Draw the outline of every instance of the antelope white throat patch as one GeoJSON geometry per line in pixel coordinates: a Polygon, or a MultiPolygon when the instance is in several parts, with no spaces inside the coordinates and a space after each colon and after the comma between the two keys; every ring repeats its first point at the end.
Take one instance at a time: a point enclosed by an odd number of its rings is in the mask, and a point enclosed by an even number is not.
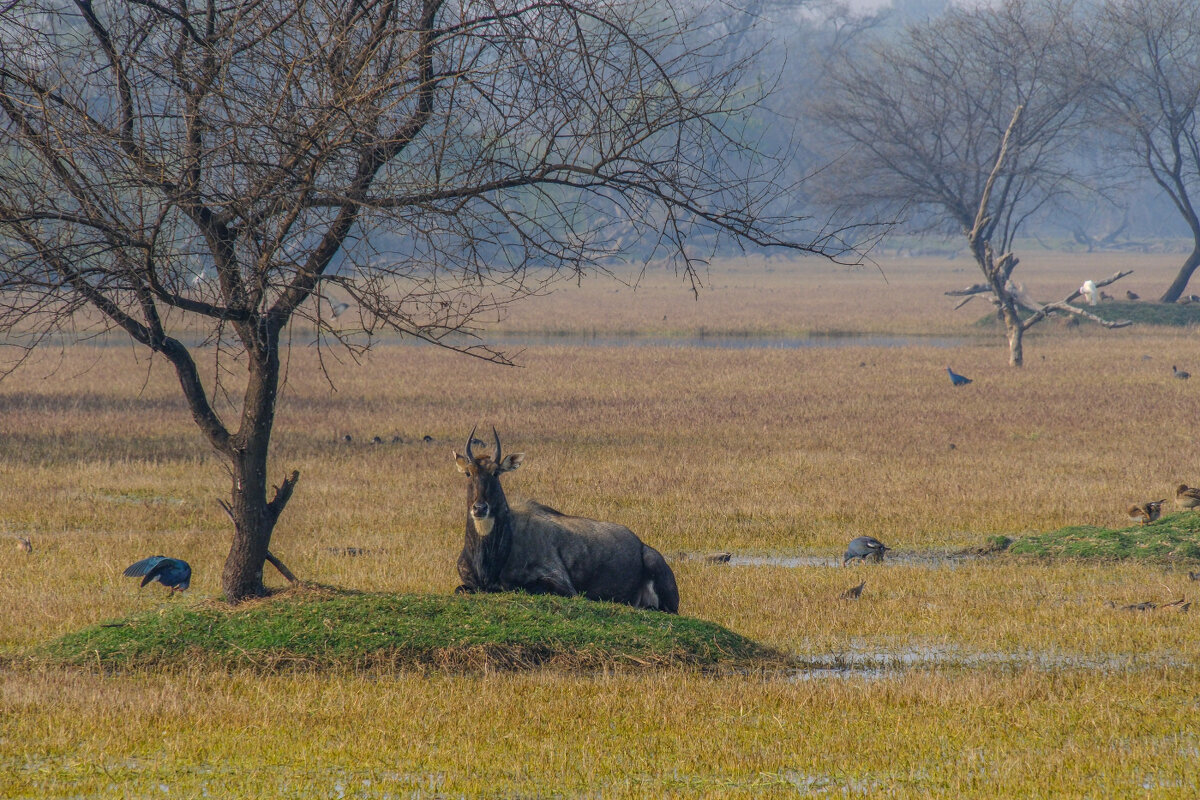
{"type": "Polygon", "coordinates": [[[471,519],[478,535],[486,537],[490,534],[493,529],[495,520],[493,516],[477,517],[472,514],[471,519]]]}

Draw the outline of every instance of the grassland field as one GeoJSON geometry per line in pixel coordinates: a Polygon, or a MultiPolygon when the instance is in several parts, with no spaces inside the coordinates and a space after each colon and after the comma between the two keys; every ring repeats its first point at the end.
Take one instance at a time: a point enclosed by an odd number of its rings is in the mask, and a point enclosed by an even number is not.
{"type": "MultiPolygon", "coordinates": [[[[904,554],[939,554],[1077,525],[1125,528],[1127,505],[1171,496],[1177,483],[1200,484],[1195,427],[1200,415],[1200,344],[1196,329],[1137,326],[1116,331],[1046,322],[1026,338],[1026,367],[1009,369],[1002,335],[975,324],[991,307],[978,300],[955,312],[946,292],[978,281],[966,259],[887,259],[854,269],[811,260],[752,259],[714,263],[697,300],[672,275],[648,270],[636,290],[615,280],[593,280],[520,305],[492,329],[499,335],[561,336],[561,343],[527,345],[511,369],[427,347],[386,341],[359,361],[294,342],[273,441],[276,481],[295,468],[302,477],[271,547],[302,579],[368,592],[449,595],[458,583],[454,563],[462,543],[464,488],[451,459],[473,425],[498,428],[506,450],[526,452],[525,466],[505,478],[507,490],[571,513],[624,522],[667,556],[679,580],[683,614],[719,624],[795,657],[802,669],[718,675],[691,669],[254,671],[182,663],[175,669],[91,670],[34,663],[26,654],[53,638],[101,621],[214,601],[228,540],[228,520],[217,504],[229,479],[194,427],[168,366],[124,344],[43,349],[0,385],[0,537],[30,537],[33,553],[0,546],[0,797],[704,798],[840,796],[889,797],[1200,797],[1200,609],[1131,613],[1120,605],[1195,596],[1194,561],[1033,559],[1013,556],[846,567],[710,564],[696,554],[838,557],[851,537],[872,534],[904,554]],[[128,563],[155,552],[186,558],[195,569],[190,592],[172,600],[119,574],[128,563]],[[905,346],[707,347],[698,336],[782,337],[841,333],[913,337],[905,346]],[[666,346],[594,346],[578,343],[587,334],[676,339],[666,346]],[[946,365],[975,381],[953,389],[946,365]],[[865,579],[859,601],[837,596],[865,579]],[[1175,380],[1172,364],[1198,377],[1175,380]]],[[[1136,270],[1112,289],[1154,298],[1170,280],[1179,256],[1028,253],[1017,270],[1033,297],[1059,300],[1086,279],[1136,270]]],[[[237,371],[223,375],[236,398],[237,371]]]]}

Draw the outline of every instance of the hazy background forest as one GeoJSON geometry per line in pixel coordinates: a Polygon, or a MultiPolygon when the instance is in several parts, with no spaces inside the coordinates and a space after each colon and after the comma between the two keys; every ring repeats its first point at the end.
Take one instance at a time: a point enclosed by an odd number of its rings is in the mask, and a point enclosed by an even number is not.
{"type": "MultiPolygon", "coordinates": [[[[946,12],[969,13],[976,8],[1000,5],[949,0],[853,0],[849,2],[752,0],[740,14],[725,5],[711,10],[711,24],[729,35],[729,56],[757,53],[763,81],[772,84],[764,115],[755,120],[753,134],[764,152],[789,152],[792,176],[797,182],[793,209],[818,219],[829,216],[848,224],[894,221],[898,223],[880,245],[888,254],[966,254],[961,229],[919,203],[897,208],[894,198],[875,196],[847,182],[857,182],[845,163],[854,146],[830,124],[827,106],[833,93],[832,76],[843,62],[853,62],[879,43],[896,44],[910,28],[936,29],[945,25],[946,12]]],[[[1082,110],[1078,126],[1067,132],[1058,157],[1059,180],[1023,223],[1021,234],[1033,248],[1079,250],[1115,249],[1136,252],[1189,252],[1193,249],[1192,230],[1171,198],[1146,170],[1145,160],[1130,154],[1124,131],[1108,110],[1097,105],[1082,110]]],[[[1184,135],[1184,180],[1193,187],[1197,179],[1195,154],[1187,154],[1195,135],[1196,76],[1186,74],[1200,69],[1200,32],[1186,2],[1141,2],[1126,5],[1184,12],[1175,19],[1175,46],[1166,53],[1185,82],[1176,95],[1184,135]]],[[[1066,10],[1084,19],[1097,15],[1103,3],[1086,1],[1071,4],[1028,2],[1012,4],[1027,10],[1040,7],[1066,10]]],[[[869,241],[879,230],[864,228],[861,241],[869,241]]],[[[1002,129],[992,132],[990,144],[997,147],[1002,129]]],[[[1025,56],[1019,52],[1009,53],[1015,63],[1025,56]]]]}

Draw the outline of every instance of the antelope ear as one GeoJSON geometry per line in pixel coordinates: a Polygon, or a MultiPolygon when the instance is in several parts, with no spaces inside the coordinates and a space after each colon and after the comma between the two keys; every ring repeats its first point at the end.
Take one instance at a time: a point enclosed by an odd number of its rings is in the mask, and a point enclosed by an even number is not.
{"type": "Polygon", "coordinates": [[[454,451],[452,451],[457,468],[461,473],[467,473],[470,460],[454,451]]]}
{"type": "Polygon", "coordinates": [[[514,453],[504,457],[499,467],[499,472],[504,472],[513,471],[519,468],[523,462],[525,455],[524,453],[514,453]]]}

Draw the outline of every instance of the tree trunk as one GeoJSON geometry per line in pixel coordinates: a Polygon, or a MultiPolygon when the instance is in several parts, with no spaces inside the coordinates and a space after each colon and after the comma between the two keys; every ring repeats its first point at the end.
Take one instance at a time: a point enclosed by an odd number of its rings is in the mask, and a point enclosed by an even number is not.
{"type": "Polygon", "coordinates": [[[1173,282],[1160,299],[1161,303],[1173,303],[1179,300],[1187,286],[1194,272],[1200,264],[1200,237],[1197,238],[1194,248],[1177,274],[1173,282]]]}
{"type": "Polygon", "coordinates": [[[268,500],[267,464],[270,439],[272,432],[279,375],[278,334],[268,329],[256,331],[242,330],[243,338],[255,346],[247,348],[252,355],[239,432],[232,439],[231,465],[233,481],[229,510],[235,529],[222,575],[222,588],[227,602],[236,603],[248,598],[264,596],[267,592],[263,580],[264,565],[268,558],[272,533],[282,511],[290,497],[299,474],[295,472],[278,487],[273,498],[268,500]]]}
{"type": "Polygon", "coordinates": [[[1024,329],[1019,315],[1011,297],[1005,296],[1002,301],[1000,312],[1001,319],[1004,323],[1010,352],[1010,366],[1019,367],[1023,366],[1023,346],[1022,342],[1024,329]]]}
{"type": "Polygon", "coordinates": [[[267,593],[263,580],[263,570],[276,518],[271,515],[266,497],[266,446],[241,451],[234,460],[230,512],[235,528],[222,575],[222,588],[227,601],[233,603],[249,598],[263,596],[267,593]]]}

